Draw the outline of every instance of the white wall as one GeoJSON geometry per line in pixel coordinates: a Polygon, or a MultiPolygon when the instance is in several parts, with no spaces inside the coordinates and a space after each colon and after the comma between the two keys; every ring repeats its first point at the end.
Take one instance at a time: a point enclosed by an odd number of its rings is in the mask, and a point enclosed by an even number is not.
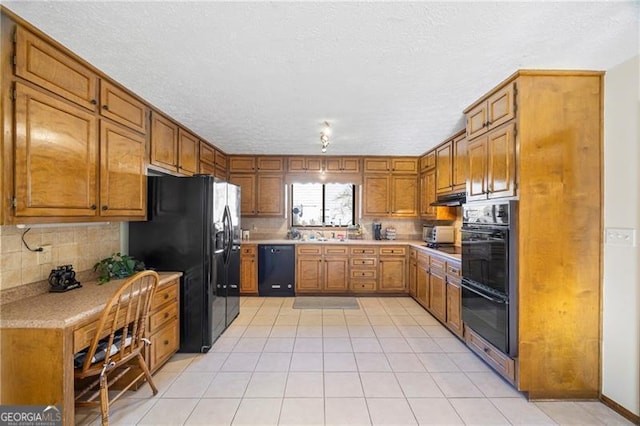
{"type": "Polygon", "coordinates": [[[638,228],[640,224],[640,148],[640,55],[635,57],[607,71],[605,81],[604,181],[604,228],[624,228],[636,230],[636,243],[633,248],[604,243],[603,333],[602,394],[621,405],[636,415],[640,415],[640,270],[638,266],[640,257],[638,228]]]}

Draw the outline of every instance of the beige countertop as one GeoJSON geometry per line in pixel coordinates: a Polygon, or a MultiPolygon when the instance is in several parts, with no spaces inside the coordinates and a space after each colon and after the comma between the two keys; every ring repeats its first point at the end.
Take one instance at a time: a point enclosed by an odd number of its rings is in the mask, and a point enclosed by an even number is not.
{"type": "MultiPolygon", "coordinates": [[[[82,282],[82,287],[62,293],[46,293],[5,304],[0,307],[0,328],[65,328],[75,323],[79,323],[86,319],[101,312],[112,294],[117,290],[124,279],[110,281],[101,285],[96,281],[82,282]]],[[[161,286],[181,276],[182,272],[159,272],[161,286]]]]}
{"type": "Polygon", "coordinates": [[[459,262],[461,259],[461,254],[451,254],[435,249],[425,247],[425,242],[418,240],[362,240],[358,239],[342,240],[344,241],[330,239],[325,241],[311,240],[268,239],[254,239],[242,241],[242,244],[291,244],[296,245],[300,244],[345,245],[375,245],[379,246],[394,245],[407,245],[423,251],[424,252],[449,258],[459,262]]]}

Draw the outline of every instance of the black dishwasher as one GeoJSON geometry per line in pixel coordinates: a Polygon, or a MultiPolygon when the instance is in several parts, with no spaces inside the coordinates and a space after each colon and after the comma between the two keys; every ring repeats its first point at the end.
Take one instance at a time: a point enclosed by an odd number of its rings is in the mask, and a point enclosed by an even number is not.
{"type": "Polygon", "coordinates": [[[260,244],[258,247],[258,288],[260,296],[295,296],[295,246],[289,244],[267,245],[260,244]]]}

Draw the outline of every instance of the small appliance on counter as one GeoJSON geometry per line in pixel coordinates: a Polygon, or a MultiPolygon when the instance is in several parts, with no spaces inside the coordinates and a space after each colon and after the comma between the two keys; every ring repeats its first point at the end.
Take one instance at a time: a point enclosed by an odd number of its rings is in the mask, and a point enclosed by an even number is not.
{"type": "Polygon", "coordinates": [[[375,240],[382,240],[382,224],[378,222],[374,222],[373,225],[373,236],[375,240]]]}
{"type": "Polygon", "coordinates": [[[392,227],[388,227],[385,231],[385,236],[387,240],[395,240],[396,238],[396,229],[392,227]]]}
{"type": "Polygon", "coordinates": [[[50,287],[49,292],[65,292],[73,289],[82,287],[81,283],[75,279],[75,272],[72,265],[64,265],[51,270],[48,280],[50,287]]]}
{"type": "Polygon", "coordinates": [[[455,239],[455,230],[454,226],[432,225],[423,225],[423,241],[429,244],[454,243],[455,239]]]}

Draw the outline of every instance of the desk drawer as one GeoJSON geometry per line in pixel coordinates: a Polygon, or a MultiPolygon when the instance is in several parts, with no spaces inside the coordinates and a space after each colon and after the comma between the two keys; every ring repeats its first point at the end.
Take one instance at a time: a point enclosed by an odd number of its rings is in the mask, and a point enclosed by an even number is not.
{"type": "MultiPolygon", "coordinates": [[[[97,331],[99,320],[99,318],[73,331],[73,352],[75,353],[89,346],[97,331]]],[[[119,313],[116,329],[122,328],[125,324],[126,310],[126,305],[119,313]]],[[[112,324],[115,311],[112,311],[107,320],[107,324],[112,324]]],[[[100,337],[101,339],[109,334],[104,331],[100,337]]]]}
{"type": "Polygon", "coordinates": [[[174,353],[176,352],[179,347],[179,335],[178,320],[171,322],[157,333],[156,333],[150,337],[151,343],[149,347],[150,354],[149,359],[149,368],[152,372],[156,367],[160,365],[174,353]]]}
{"type": "Polygon", "coordinates": [[[155,332],[162,326],[169,321],[173,320],[177,320],[178,310],[177,304],[173,303],[156,312],[151,313],[149,319],[148,333],[150,334],[155,332]]]}
{"type": "Polygon", "coordinates": [[[157,308],[170,301],[173,302],[177,301],[178,295],[178,281],[174,281],[170,283],[158,288],[155,293],[153,302],[151,306],[152,311],[157,308]]]}

